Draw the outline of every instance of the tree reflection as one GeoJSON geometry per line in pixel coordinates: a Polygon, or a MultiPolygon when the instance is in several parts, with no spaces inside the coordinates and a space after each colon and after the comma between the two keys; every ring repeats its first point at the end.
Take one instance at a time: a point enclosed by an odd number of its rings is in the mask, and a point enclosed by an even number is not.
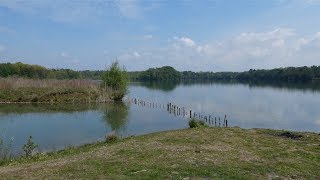
{"type": "Polygon", "coordinates": [[[106,108],[104,113],[104,117],[103,120],[105,121],[107,126],[109,126],[112,130],[113,131],[118,131],[126,126],[128,119],[129,107],[125,104],[122,102],[116,102],[109,104],[106,108]]]}
{"type": "Polygon", "coordinates": [[[160,90],[166,92],[173,91],[180,83],[180,81],[148,81],[141,83],[141,86],[145,87],[149,89],[160,90]]]}

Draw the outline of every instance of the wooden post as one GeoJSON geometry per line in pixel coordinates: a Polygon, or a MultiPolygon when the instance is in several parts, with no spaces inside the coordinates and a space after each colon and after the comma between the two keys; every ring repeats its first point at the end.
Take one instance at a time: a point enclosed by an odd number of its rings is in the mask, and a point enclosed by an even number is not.
{"type": "Polygon", "coordinates": [[[190,118],[192,118],[192,111],[190,109],[190,118]]]}
{"type": "Polygon", "coordinates": [[[221,125],[220,116],[219,119],[219,128],[221,125]]]}
{"type": "Polygon", "coordinates": [[[228,122],[226,118],[226,127],[228,127],[228,122]]]}
{"type": "Polygon", "coordinates": [[[215,119],[215,127],[217,125],[216,120],[216,116],[215,119]]]}

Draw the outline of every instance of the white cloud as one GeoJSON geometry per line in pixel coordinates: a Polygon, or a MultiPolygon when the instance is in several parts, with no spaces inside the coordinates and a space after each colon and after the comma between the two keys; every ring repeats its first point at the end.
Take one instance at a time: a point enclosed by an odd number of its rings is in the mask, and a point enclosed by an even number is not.
{"type": "Polygon", "coordinates": [[[285,46],[285,42],[284,39],[277,39],[279,40],[274,40],[276,41],[272,42],[272,47],[278,48],[276,47],[281,48],[285,46]]]}
{"type": "Polygon", "coordinates": [[[251,32],[241,33],[229,39],[226,39],[219,42],[200,43],[189,37],[175,37],[169,40],[167,46],[152,49],[144,48],[138,59],[133,53],[129,53],[124,56],[126,60],[125,63],[129,67],[135,67],[140,66],[139,69],[144,69],[150,67],[169,65],[176,67],[180,70],[211,71],[244,71],[252,68],[259,69],[263,68],[267,69],[279,67],[292,66],[304,66],[319,65],[320,53],[319,55],[320,43],[319,33],[307,36],[302,36],[296,33],[295,30],[286,28],[276,28],[276,29],[264,32],[251,32]],[[130,60],[135,59],[135,61],[130,60]]]}
{"type": "Polygon", "coordinates": [[[141,56],[138,52],[134,51],[136,52],[133,52],[133,56],[136,57],[140,57],[141,56]]]}
{"type": "Polygon", "coordinates": [[[295,33],[293,29],[285,28],[277,28],[277,29],[267,32],[262,32],[258,33],[252,32],[246,33],[242,33],[235,38],[235,42],[244,43],[261,42],[266,41],[283,39],[295,35],[295,33]]]}
{"type": "Polygon", "coordinates": [[[195,47],[196,43],[190,38],[186,37],[179,37],[181,38],[177,37],[172,38],[177,41],[176,42],[180,43],[188,47],[195,47]]]}
{"type": "Polygon", "coordinates": [[[139,59],[143,55],[136,51],[132,51],[134,52],[124,53],[118,57],[120,61],[126,61],[130,62],[132,60],[139,59]]]}

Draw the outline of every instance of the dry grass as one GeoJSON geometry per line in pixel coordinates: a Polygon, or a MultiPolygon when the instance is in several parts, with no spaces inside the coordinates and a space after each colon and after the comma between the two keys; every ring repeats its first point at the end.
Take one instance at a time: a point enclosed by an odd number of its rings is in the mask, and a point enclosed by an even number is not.
{"type": "Polygon", "coordinates": [[[108,92],[104,89],[100,88],[100,84],[96,81],[75,79],[71,80],[59,80],[49,79],[39,80],[35,79],[15,78],[0,78],[0,103],[65,103],[88,102],[103,102],[110,101],[112,92],[108,91],[108,92]]]}
{"type": "Polygon", "coordinates": [[[16,78],[0,78],[0,89],[8,89],[29,88],[87,88],[94,89],[99,87],[99,84],[93,81],[89,80],[82,80],[78,79],[66,80],[45,79],[42,80],[36,79],[16,78]]]}
{"type": "Polygon", "coordinates": [[[21,160],[0,168],[1,178],[18,179],[129,179],[182,179],[186,178],[197,179],[265,179],[271,178],[288,179],[320,179],[320,136],[315,133],[302,133],[303,137],[295,140],[278,136],[281,131],[265,130],[258,129],[252,130],[245,130],[237,128],[196,128],[190,129],[164,132],[129,138],[110,144],[101,143],[77,148],[68,149],[60,152],[37,156],[33,159],[21,160]]]}

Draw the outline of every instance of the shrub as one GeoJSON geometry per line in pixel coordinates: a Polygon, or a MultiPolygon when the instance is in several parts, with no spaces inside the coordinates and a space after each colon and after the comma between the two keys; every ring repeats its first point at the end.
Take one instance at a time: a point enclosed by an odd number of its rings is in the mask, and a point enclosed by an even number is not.
{"type": "Polygon", "coordinates": [[[190,119],[189,122],[189,127],[191,128],[204,127],[208,126],[205,124],[205,122],[194,119],[190,119]]]}
{"type": "Polygon", "coordinates": [[[106,138],[106,143],[112,143],[116,142],[119,138],[116,134],[109,134],[111,135],[107,135],[106,138]]]}
{"type": "Polygon", "coordinates": [[[102,85],[105,89],[106,91],[110,89],[111,89],[112,97],[113,100],[119,101],[127,94],[128,90],[128,80],[126,70],[125,72],[124,67],[122,70],[119,66],[119,63],[116,61],[111,64],[111,66],[103,73],[102,78],[103,82],[102,85]]]}
{"type": "Polygon", "coordinates": [[[193,119],[190,119],[189,122],[189,127],[191,128],[195,128],[199,126],[197,120],[193,119]]]}
{"type": "Polygon", "coordinates": [[[29,157],[33,155],[31,154],[35,151],[34,150],[39,146],[33,142],[33,140],[32,136],[30,136],[26,144],[23,145],[23,150],[25,153],[26,157],[29,157]]]}

